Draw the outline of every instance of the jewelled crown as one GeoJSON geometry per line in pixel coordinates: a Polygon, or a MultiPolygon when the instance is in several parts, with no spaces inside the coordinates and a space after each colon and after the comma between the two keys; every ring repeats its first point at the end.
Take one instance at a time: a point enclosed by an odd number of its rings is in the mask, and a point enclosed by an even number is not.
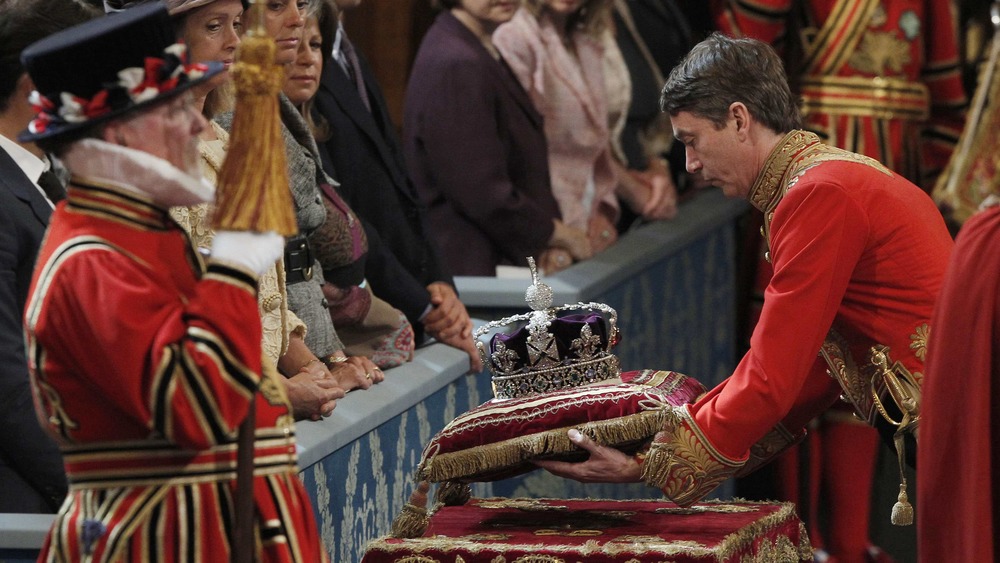
{"type": "Polygon", "coordinates": [[[539,281],[537,270],[533,258],[528,258],[533,283],[526,289],[525,298],[533,311],[490,322],[475,332],[476,344],[484,363],[492,373],[494,396],[499,399],[507,399],[572,387],[609,379],[620,376],[619,359],[609,351],[620,340],[616,311],[607,305],[593,302],[552,307],[553,292],[549,286],[539,281]],[[513,331],[496,333],[486,345],[480,338],[499,327],[507,327],[512,325],[517,326],[513,331]],[[569,311],[580,311],[574,314],[558,315],[569,311]]]}

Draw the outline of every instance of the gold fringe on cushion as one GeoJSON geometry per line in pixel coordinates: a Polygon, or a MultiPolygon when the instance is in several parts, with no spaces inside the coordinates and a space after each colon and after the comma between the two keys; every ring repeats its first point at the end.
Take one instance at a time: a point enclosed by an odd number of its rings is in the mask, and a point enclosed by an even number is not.
{"type": "Polygon", "coordinates": [[[429,520],[427,509],[427,496],[429,489],[429,483],[425,480],[421,480],[417,485],[408,502],[403,507],[400,513],[392,523],[390,536],[396,538],[415,538],[420,536],[426,531],[429,520]]]}
{"type": "Polygon", "coordinates": [[[294,235],[298,230],[288,182],[286,156],[282,138],[278,99],[284,80],[283,68],[275,63],[276,45],[263,28],[263,3],[258,1],[253,4],[253,20],[258,24],[242,40],[237,51],[237,61],[230,69],[236,91],[236,103],[227,156],[219,173],[214,218],[214,229],[221,230],[254,231],[261,232],[273,231],[285,236],[294,235]]]}
{"type": "Polygon", "coordinates": [[[466,504],[471,497],[471,490],[470,485],[456,481],[444,481],[439,486],[436,495],[437,502],[448,506],[457,506],[466,504]]]}
{"type": "Polygon", "coordinates": [[[657,409],[621,417],[559,428],[453,452],[439,453],[424,460],[418,472],[422,477],[433,482],[454,480],[475,481],[477,475],[502,470],[538,458],[550,459],[554,456],[582,451],[568,438],[567,430],[575,428],[599,444],[609,446],[623,445],[648,440],[661,430],[670,413],[669,409],[657,409]]]}

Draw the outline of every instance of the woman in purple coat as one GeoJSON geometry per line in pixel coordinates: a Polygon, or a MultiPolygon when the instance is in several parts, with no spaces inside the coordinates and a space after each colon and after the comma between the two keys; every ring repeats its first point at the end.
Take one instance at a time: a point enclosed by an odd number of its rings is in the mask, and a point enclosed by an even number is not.
{"type": "Polygon", "coordinates": [[[591,250],[585,232],[564,225],[551,190],[543,120],[491,41],[492,31],[512,17],[520,2],[487,0],[440,0],[443,10],[426,34],[417,55],[406,94],[403,134],[405,154],[411,177],[428,209],[430,231],[452,273],[459,275],[494,275],[498,264],[526,265],[525,256],[535,256],[543,269],[551,273],[590,256],[591,250]]]}

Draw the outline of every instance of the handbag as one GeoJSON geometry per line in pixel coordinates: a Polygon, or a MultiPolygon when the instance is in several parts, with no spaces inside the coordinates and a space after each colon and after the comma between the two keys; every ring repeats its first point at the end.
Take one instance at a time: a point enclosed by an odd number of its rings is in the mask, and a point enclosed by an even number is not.
{"type": "MultiPolygon", "coordinates": [[[[382,369],[392,368],[412,360],[415,347],[415,340],[413,328],[402,312],[372,294],[367,284],[363,287],[354,286],[365,294],[370,305],[364,317],[357,322],[337,324],[336,319],[334,322],[337,333],[345,347],[344,351],[349,356],[365,356],[382,369]]],[[[331,317],[335,317],[334,310],[331,306],[331,317]]]]}

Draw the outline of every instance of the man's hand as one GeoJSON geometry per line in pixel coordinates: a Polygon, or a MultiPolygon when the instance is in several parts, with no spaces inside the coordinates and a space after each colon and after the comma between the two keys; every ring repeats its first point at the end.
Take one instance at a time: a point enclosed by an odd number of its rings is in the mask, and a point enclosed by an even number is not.
{"type": "Polygon", "coordinates": [[[444,282],[433,282],[427,286],[430,297],[432,308],[426,315],[422,321],[426,332],[438,340],[441,341],[458,336],[467,336],[471,338],[471,322],[465,307],[458,298],[452,286],[444,282]]]}
{"type": "Polygon", "coordinates": [[[590,453],[589,459],[583,462],[575,463],[556,461],[534,461],[535,464],[558,476],[586,483],[593,482],[618,482],[625,483],[641,481],[641,468],[634,458],[616,449],[599,445],[575,429],[570,429],[567,434],[573,443],[590,453]]]}
{"type": "Polygon", "coordinates": [[[472,338],[472,322],[464,305],[458,298],[452,286],[443,282],[434,282],[427,286],[431,299],[432,308],[423,319],[423,324],[427,333],[440,342],[464,351],[470,355],[470,373],[477,373],[482,371],[482,364],[472,338]]]}
{"type": "Polygon", "coordinates": [[[307,419],[316,421],[331,414],[336,406],[336,400],[345,397],[345,392],[333,379],[326,377],[318,377],[310,371],[304,369],[291,378],[283,378],[288,396],[292,405],[293,415],[296,420],[303,420],[307,419]]]}
{"type": "Polygon", "coordinates": [[[471,336],[471,320],[469,326],[469,336],[464,336],[465,332],[461,335],[451,338],[445,339],[437,338],[440,342],[464,351],[469,355],[470,361],[470,368],[468,373],[473,374],[481,372],[483,368],[482,360],[471,336]]]}

